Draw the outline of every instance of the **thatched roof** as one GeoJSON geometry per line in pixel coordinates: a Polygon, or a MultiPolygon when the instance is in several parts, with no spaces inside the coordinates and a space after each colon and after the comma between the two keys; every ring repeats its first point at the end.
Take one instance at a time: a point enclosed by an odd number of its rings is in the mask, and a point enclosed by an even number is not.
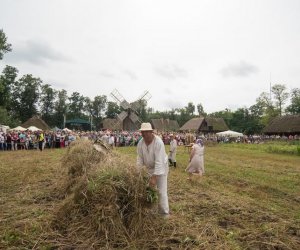
{"type": "MultiPolygon", "coordinates": [[[[211,132],[210,129],[211,128],[213,132],[219,132],[229,130],[229,129],[223,118],[206,117],[205,120],[207,123],[207,130],[203,129],[203,132],[211,132]]],[[[202,131],[201,128],[200,130],[202,131]]]]}
{"type": "Polygon", "coordinates": [[[177,131],[179,128],[178,122],[175,120],[166,119],[160,118],[162,119],[151,119],[151,123],[154,130],[155,129],[159,131],[177,131]]]}
{"type": "Polygon", "coordinates": [[[103,129],[119,130],[122,130],[122,125],[120,121],[117,119],[107,118],[103,120],[103,129]]]}
{"type": "Polygon", "coordinates": [[[277,117],[272,120],[263,130],[263,133],[268,134],[300,134],[300,115],[287,115],[285,116],[277,117]]]}
{"type": "Polygon", "coordinates": [[[50,130],[50,128],[47,123],[38,116],[33,116],[33,117],[29,119],[25,122],[22,124],[21,125],[22,127],[27,128],[31,126],[34,126],[40,129],[45,130],[50,130]]]}
{"type": "Polygon", "coordinates": [[[227,130],[229,129],[225,122],[223,118],[205,117],[207,118],[201,117],[195,117],[197,118],[193,118],[186,122],[180,129],[182,131],[189,131],[208,132],[212,132],[214,133],[227,130]]]}
{"type": "Polygon", "coordinates": [[[180,129],[182,131],[195,131],[199,130],[200,127],[204,120],[204,117],[195,117],[197,118],[193,118],[186,122],[180,129]]]}
{"type": "Polygon", "coordinates": [[[179,129],[179,125],[177,121],[175,120],[165,119],[164,122],[166,130],[171,131],[178,131],[179,129]]]}

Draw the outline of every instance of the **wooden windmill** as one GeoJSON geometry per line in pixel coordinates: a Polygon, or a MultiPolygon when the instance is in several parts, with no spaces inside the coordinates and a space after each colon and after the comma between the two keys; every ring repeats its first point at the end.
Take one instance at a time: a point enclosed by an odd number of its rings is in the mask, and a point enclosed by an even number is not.
{"type": "Polygon", "coordinates": [[[135,102],[131,103],[127,102],[123,96],[121,95],[117,89],[115,89],[111,92],[110,96],[114,99],[116,103],[124,109],[121,113],[117,115],[116,123],[121,123],[122,130],[126,130],[131,131],[139,129],[141,122],[142,122],[138,115],[137,111],[141,106],[142,101],[146,101],[146,102],[151,98],[151,94],[147,91],[144,92],[135,102]]]}

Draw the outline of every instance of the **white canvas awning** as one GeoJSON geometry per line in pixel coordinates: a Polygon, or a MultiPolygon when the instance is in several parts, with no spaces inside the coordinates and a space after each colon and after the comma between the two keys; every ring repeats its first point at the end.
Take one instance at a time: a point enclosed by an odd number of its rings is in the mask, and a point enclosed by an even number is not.
{"type": "Polygon", "coordinates": [[[26,129],[26,128],[19,126],[16,127],[9,130],[21,131],[25,131],[26,129]]]}
{"type": "Polygon", "coordinates": [[[34,126],[31,126],[26,129],[34,132],[36,131],[40,131],[42,130],[34,126]]]}
{"type": "Polygon", "coordinates": [[[9,126],[1,125],[0,126],[0,132],[2,132],[6,133],[7,130],[9,130],[9,126]]]}
{"type": "Polygon", "coordinates": [[[66,132],[71,132],[73,131],[67,128],[64,128],[63,131],[66,132]]]}
{"type": "Polygon", "coordinates": [[[242,137],[243,135],[244,134],[235,131],[227,130],[229,131],[225,131],[217,133],[215,134],[218,136],[237,137],[242,137]]]}

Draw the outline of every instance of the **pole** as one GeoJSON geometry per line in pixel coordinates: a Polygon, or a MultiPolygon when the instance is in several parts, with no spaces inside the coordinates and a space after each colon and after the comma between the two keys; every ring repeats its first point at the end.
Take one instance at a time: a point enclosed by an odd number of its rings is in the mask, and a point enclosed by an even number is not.
{"type": "Polygon", "coordinates": [[[270,84],[269,82],[270,88],[270,102],[272,98],[271,91],[271,72],[270,75],[270,84]]]}
{"type": "Polygon", "coordinates": [[[90,127],[91,129],[90,130],[92,131],[92,120],[93,116],[91,116],[90,121],[90,125],[91,123],[90,127]]]}
{"type": "Polygon", "coordinates": [[[63,117],[64,119],[63,124],[63,128],[65,128],[66,122],[66,114],[64,114],[63,117]]]}

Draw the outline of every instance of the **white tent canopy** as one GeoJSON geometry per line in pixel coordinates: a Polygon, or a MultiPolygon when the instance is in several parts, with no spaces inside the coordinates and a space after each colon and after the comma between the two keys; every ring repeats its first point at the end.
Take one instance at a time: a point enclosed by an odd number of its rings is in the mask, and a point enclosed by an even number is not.
{"type": "Polygon", "coordinates": [[[63,131],[67,132],[71,132],[73,131],[67,128],[64,128],[63,131]]]}
{"type": "Polygon", "coordinates": [[[241,133],[229,130],[227,131],[220,132],[215,134],[218,136],[237,137],[241,137],[244,135],[241,133]]]}
{"type": "Polygon", "coordinates": [[[34,132],[36,131],[40,131],[42,130],[34,126],[31,126],[26,129],[34,132]]]}
{"type": "Polygon", "coordinates": [[[0,126],[0,132],[2,132],[6,133],[7,130],[9,130],[9,126],[1,125],[0,126]]]}
{"type": "Polygon", "coordinates": [[[9,130],[21,131],[25,131],[26,129],[26,128],[19,126],[16,127],[9,130]]]}

